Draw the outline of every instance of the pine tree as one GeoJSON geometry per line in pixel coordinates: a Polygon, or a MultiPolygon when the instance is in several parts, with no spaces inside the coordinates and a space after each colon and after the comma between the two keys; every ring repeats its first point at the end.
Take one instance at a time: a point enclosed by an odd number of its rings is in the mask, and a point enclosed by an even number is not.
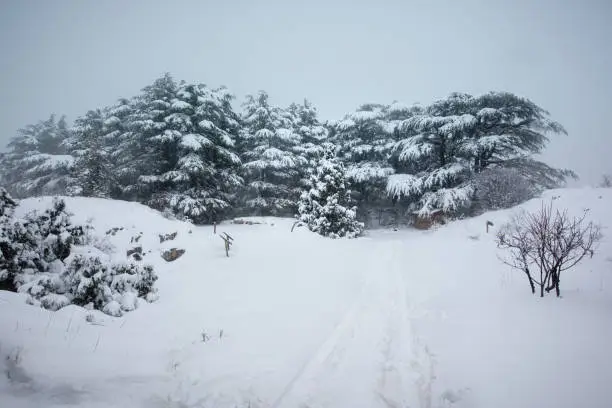
{"type": "Polygon", "coordinates": [[[319,120],[316,108],[309,100],[304,100],[303,104],[291,104],[287,110],[290,114],[292,119],[292,128],[294,133],[300,136],[300,142],[295,148],[295,152],[303,158],[303,165],[298,169],[299,173],[299,187],[303,189],[307,188],[310,174],[314,171],[317,161],[323,156],[323,144],[326,140],[328,136],[328,130],[319,120]]]}
{"type": "Polygon", "coordinates": [[[158,176],[151,177],[150,181],[156,189],[151,201],[154,207],[161,209],[171,209],[175,215],[201,223],[209,223],[220,220],[230,209],[234,200],[235,191],[242,181],[238,174],[241,162],[234,150],[234,141],[238,128],[237,117],[231,107],[232,95],[224,88],[212,90],[203,85],[195,85],[182,83],[177,92],[177,97],[172,100],[168,115],[165,120],[168,125],[164,134],[162,155],[164,172],[158,176]]]}
{"type": "Polygon", "coordinates": [[[129,118],[129,128],[132,133],[129,143],[125,146],[130,152],[130,160],[125,162],[120,168],[120,172],[130,183],[123,186],[124,193],[135,197],[141,202],[148,203],[151,199],[160,175],[168,171],[170,167],[168,161],[173,159],[172,148],[176,147],[176,143],[171,144],[172,141],[176,142],[175,133],[166,119],[171,113],[172,102],[177,98],[178,85],[169,73],[167,73],[142,90],[141,94],[136,97],[133,102],[133,111],[129,118]]]}
{"type": "Polygon", "coordinates": [[[297,219],[307,225],[310,230],[324,236],[335,238],[345,237],[352,238],[359,236],[362,232],[364,225],[356,220],[356,208],[351,205],[350,191],[347,186],[345,170],[343,165],[335,155],[335,148],[330,144],[326,144],[323,156],[319,161],[316,169],[310,180],[310,189],[302,194],[299,202],[297,219]]]}
{"type": "Polygon", "coordinates": [[[301,137],[301,143],[297,147],[297,151],[308,161],[316,160],[323,156],[323,144],[326,140],[328,136],[328,129],[319,121],[316,107],[309,100],[304,100],[303,104],[292,104],[288,109],[293,118],[293,131],[301,137]]]}
{"type": "Polygon", "coordinates": [[[247,211],[259,215],[287,215],[295,212],[300,191],[299,184],[300,174],[299,169],[306,164],[306,159],[295,152],[300,143],[300,135],[294,132],[290,113],[269,104],[267,93],[260,91],[257,96],[248,96],[244,106],[243,127],[240,133],[240,149],[244,165],[246,184],[243,200],[247,211]]]}
{"type": "Polygon", "coordinates": [[[541,162],[534,160],[531,156],[542,151],[548,141],[545,133],[566,133],[561,125],[547,118],[548,113],[529,100],[507,93],[491,93],[478,97],[457,93],[432,104],[422,111],[401,122],[398,127],[403,138],[394,145],[394,160],[405,172],[390,177],[387,186],[388,193],[396,198],[402,197],[413,203],[419,215],[426,216],[440,210],[447,214],[456,215],[470,207],[474,192],[473,175],[486,169],[495,167],[514,168],[537,189],[555,187],[574,174],[570,171],[554,169],[541,162]]]}
{"type": "Polygon", "coordinates": [[[139,154],[139,150],[136,144],[136,138],[132,128],[132,118],[135,113],[134,101],[129,99],[122,98],[111,106],[103,110],[104,118],[104,130],[102,138],[103,143],[113,170],[115,183],[111,193],[111,198],[130,200],[135,200],[139,197],[131,187],[137,184],[139,175],[136,171],[132,161],[137,158],[139,154]]]}
{"type": "Polygon", "coordinates": [[[74,168],[74,175],[68,192],[73,195],[78,195],[90,197],[102,197],[107,198],[111,197],[116,189],[116,181],[104,137],[107,133],[103,113],[99,110],[90,111],[84,116],[77,119],[73,129],[74,137],[71,147],[74,155],[77,159],[74,168]]]}
{"type": "Polygon", "coordinates": [[[358,204],[359,212],[359,218],[369,222],[377,208],[390,206],[390,200],[384,195],[387,177],[394,172],[389,160],[395,134],[390,126],[386,106],[378,104],[367,104],[361,106],[357,111],[347,114],[343,120],[331,124],[331,140],[340,147],[339,153],[341,160],[347,165],[347,174],[354,188],[353,195],[358,204]]]}
{"type": "Polygon", "coordinates": [[[70,179],[70,172],[75,159],[67,153],[66,142],[71,136],[64,116],[57,120],[53,114],[48,120],[39,122],[19,130],[17,134],[10,142],[8,146],[10,150],[2,158],[0,163],[3,182],[14,196],[19,197],[59,194],[64,194],[70,179]]]}

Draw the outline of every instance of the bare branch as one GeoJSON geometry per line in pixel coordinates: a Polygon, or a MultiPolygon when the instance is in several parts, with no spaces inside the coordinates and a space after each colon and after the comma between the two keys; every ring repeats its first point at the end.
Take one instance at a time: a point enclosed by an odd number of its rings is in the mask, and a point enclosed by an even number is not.
{"type": "Polygon", "coordinates": [[[587,210],[580,216],[571,218],[567,211],[553,210],[552,201],[548,204],[543,203],[539,211],[531,213],[522,212],[513,216],[510,222],[501,228],[497,235],[497,246],[510,252],[508,258],[501,260],[505,264],[526,273],[533,291],[533,283],[537,283],[540,287],[540,295],[555,289],[557,296],[561,296],[559,285],[561,272],[574,267],[588,255],[593,256],[595,247],[602,237],[601,227],[590,222],[586,223],[587,210]],[[539,281],[534,279],[530,271],[534,265],[538,268],[540,276],[539,281]]]}

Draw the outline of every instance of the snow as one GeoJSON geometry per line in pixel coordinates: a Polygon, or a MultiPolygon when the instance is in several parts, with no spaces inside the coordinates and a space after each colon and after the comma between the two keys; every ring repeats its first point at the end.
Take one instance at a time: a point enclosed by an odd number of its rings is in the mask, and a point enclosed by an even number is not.
{"type": "Polygon", "coordinates": [[[390,196],[398,198],[404,196],[410,196],[420,194],[422,184],[422,180],[420,177],[409,174],[393,174],[388,177],[387,182],[386,191],[390,196]]]}
{"type": "Polygon", "coordinates": [[[395,101],[389,106],[388,111],[391,113],[399,113],[408,112],[414,107],[407,104],[401,102],[395,101]]]}
{"type": "Polygon", "coordinates": [[[68,167],[74,164],[74,157],[70,155],[57,155],[41,153],[34,154],[24,158],[24,163],[42,163],[37,166],[37,170],[44,170],[48,171],[63,166],[68,167]]]}
{"type": "Polygon", "coordinates": [[[376,178],[383,179],[394,173],[392,167],[384,167],[379,164],[375,163],[361,163],[349,166],[346,171],[347,177],[358,183],[362,183],[376,178]]]}
{"type": "Polygon", "coordinates": [[[206,137],[201,135],[195,134],[189,134],[182,136],[180,143],[182,147],[194,151],[199,151],[204,147],[211,146],[212,142],[206,137]]]}
{"type": "MultiPolygon", "coordinates": [[[[228,232],[235,240],[227,259],[220,239],[213,234],[213,226],[196,227],[188,223],[165,219],[157,212],[139,204],[101,199],[65,198],[76,223],[90,219],[100,234],[116,226],[125,228],[108,238],[116,249],[111,258],[123,262],[132,237],[140,234],[146,262],[155,265],[159,300],[153,303],[139,302],[137,309],[117,318],[71,305],[54,313],[25,303],[26,295],[0,291],[0,406],[15,408],[76,406],[81,407],[412,407],[455,408],[576,407],[603,408],[612,405],[612,347],[612,240],[606,236],[594,256],[567,273],[562,284],[562,298],[532,296],[523,275],[500,264],[493,234],[517,209],[493,212],[431,230],[372,231],[359,239],[326,239],[299,227],[290,233],[293,219],[253,218],[259,225],[220,223],[216,232],[228,232]],[[161,259],[160,251],[175,247],[187,250],[183,256],[170,264],[161,259]],[[177,231],[177,239],[160,244],[158,235],[177,231]],[[485,230],[486,220],[495,223],[488,234],[485,230]]],[[[606,235],[612,223],[610,188],[548,191],[543,198],[577,215],[589,207],[589,218],[602,223],[606,235]]],[[[15,215],[50,206],[50,197],[23,200],[15,215]]],[[[521,205],[528,210],[540,209],[540,198],[521,205]]],[[[109,308],[121,309],[119,302],[109,308]]]]}
{"type": "MultiPolygon", "coordinates": [[[[191,109],[193,108],[192,105],[187,102],[176,99],[172,101],[171,105],[172,109],[179,111],[191,109]]],[[[180,96],[188,97],[188,95],[182,95],[180,96]]]]}

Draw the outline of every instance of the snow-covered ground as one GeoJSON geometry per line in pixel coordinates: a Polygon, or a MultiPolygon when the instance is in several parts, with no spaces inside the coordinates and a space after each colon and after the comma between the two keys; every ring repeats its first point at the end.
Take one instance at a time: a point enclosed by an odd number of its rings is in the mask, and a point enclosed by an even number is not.
{"type": "MultiPolygon", "coordinates": [[[[0,408],[43,407],[311,407],[453,407],[488,408],[519,407],[612,407],[612,243],[605,228],[604,239],[595,255],[562,277],[562,298],[533,296],[523,275],[500,264],[493,233],[515,210],[491,213],[429,231],[372,231],[357,240],[329,240],[299,228],[291,233],[292,220],[268,218],[258,225],[223,224],[217,227],[236,238],[228,259],[225,255],[222,242],[212,229],[164,219],[156,212],[138,204],[97,199],[68,198],[67,203],[77,222],[91,219],[99,235],[114,227],[126,228],[108,239],[116,248],[115,258],[124,260],[131,238],[141,232],[145,261],[156,265],[160,300],[117,318],[71,306],[52,313],[26,304],[24,296],[0,291],[0,408]],[[172,247],[186,249],[186,254],[170,264],[160,258],[160,251],[172,247]],[[158,235],[177,231],[177,239],[160,244],[158,235]],[[488,234],[484,231],[487,219],[496,224],[488,234]]],[[[612,226],[612,189],[551,190],[543,197],[576,214],[590,207],[590,219],[612,226]]],[[[23,200],[19,213],[49,205],[50,198],[23,200]]],[[[541,200],[533,200],[522,207],[537,210],[541,200]]]]}

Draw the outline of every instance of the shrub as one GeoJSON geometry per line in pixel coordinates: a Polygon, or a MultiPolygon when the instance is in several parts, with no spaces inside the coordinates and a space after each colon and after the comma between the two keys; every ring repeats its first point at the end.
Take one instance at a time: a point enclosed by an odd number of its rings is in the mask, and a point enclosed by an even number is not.
{"type": "Polygon", "coordinates": [[[119,317],[125,311],[130,311],[136,309],[138,296],[149,301],[155,300],[156,291],[153,284],[158,279],[150,265],[140,266],[132,263],[128,264],[105,264],[97,257],[86,257],[82,255],[76,255],[68,265],[63,276],[71,302],[81,306],[90,305],[94,308],[119,317]]]}
{"type": "Polygon", "coordinates": [[[477,213],[481,213],[489,210],[493,210],[509,208],[522,203],[532,198],[536,195],[537,191],[531,183],[527,180],[515,169],[497,168],[489,168],[475,175],[473,181],[474,191],[473,210],[477,213]]]}
{"type": "Polygon", "coordinates": [[[6,198],[9,196],[0,191],[0,196],[4,198],[2,212],[6,214],[1,217],[0,249],[2,253],[0,260],[0,282],[6,289],[16,291],[20,286],[29,282],[32,275],[49,271],[56,260],[62,261],[68,257],[72,246],[83,244],[86,231],[92,227],[79,225],[72,225],[70,221],[70,214],[66,211],[65,202],[59,199],[55,199],[51,207],[40,214],[35,212],[30,213],[23,219],[13,219],[12,211],[15,206],[6,198]]]}
{"type": "Polygon", "coordinates": [[[556,296],[560,297],[560,278],[562,272],[575,266],[587,255],[593,256],[595,246],[602,236],[600,227],[592,222],[586,222],[586,212],[580,217],[569,217],[567,210],[561,211],[557,210],[553,211],[552,204],[548,205],[542,204],[541,210],[533,213],[524,212],[517,215],[497,233],[497,246],[508,251],[507,257],[502,259],[504,263],[525,273],[530,285],[531,291],[535,294],[536,289],[535,284],[539,286],[541,297],[555,288],[556,296]]]}
{"type": "MultiPolygon", "coordinates": [[[[0,288],[29,294],[28,303],[41,306],[51,310],[57,310],[69,304],[84,306],[88,305],[111,315],[119,316],[136,308],[139,297],[151,302],[157,298],[154,284],[157,278],[151,266],[142,266],[131,263],[112,264],[103,260],[106,255],[100,251],[98,256],[74,254],[73,248],[87,244],[103,243],[89,233],[93,228],[88,225],[72,225],[64,200],[54,199],[52,207],[39,214],[34,212],[21,219],[13,219],[13,211],[17,204],[4,190],[0,188],[0,288]]],[[[101,248],[111,249],[108,245],[97,245],[101,248]]],[[[90,245],[89,250],[96,252],[90,245]]]]}

